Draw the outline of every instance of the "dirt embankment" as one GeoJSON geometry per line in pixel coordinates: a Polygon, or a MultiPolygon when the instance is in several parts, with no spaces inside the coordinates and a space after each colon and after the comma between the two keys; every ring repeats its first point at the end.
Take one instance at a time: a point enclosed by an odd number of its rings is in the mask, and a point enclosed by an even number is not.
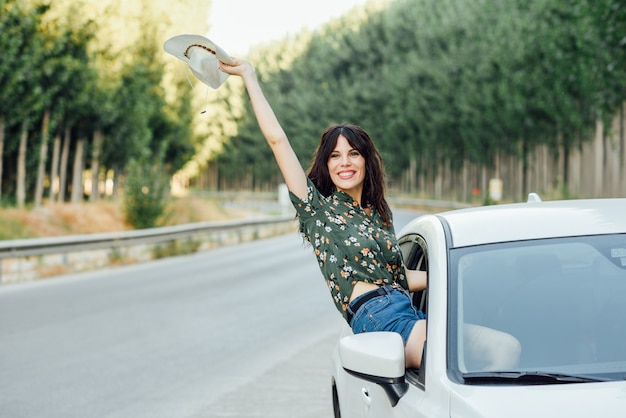
{"type": "MultiPolygon", "coordinates": [[[[84,234],[121,231],[134,229],[125,220],[121,202],[103,201],[99,202],[87,202],[76,205],[70,204],[56,204],[46,203],[42,207],[27,209],[5,208],[0,209],[0,240],[84,234]]],[[[226,209],[213,201],[190,197],[173,199],[168,209],[168,213],[163,222],[163,226],[206,221],[220,221],[245,217],[247,213],[242,210],[226,209]]]]}

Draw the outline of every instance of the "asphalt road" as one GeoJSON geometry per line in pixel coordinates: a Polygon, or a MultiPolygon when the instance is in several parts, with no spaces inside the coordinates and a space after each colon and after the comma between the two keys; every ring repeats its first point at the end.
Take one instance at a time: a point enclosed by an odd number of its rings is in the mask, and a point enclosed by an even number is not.
{"type": "MultiPolygon", "coordinates": [[[[330,386],[330,357],[343,323],[332,303],[310,250],[295,233],[275,238],[132,266],[0,287],[0,417],[57,418],[116,418],[295,417],[332,417],[330,386]]],[[[413,214],[396,211],[396,229],[400,229],[413,214]]]]}

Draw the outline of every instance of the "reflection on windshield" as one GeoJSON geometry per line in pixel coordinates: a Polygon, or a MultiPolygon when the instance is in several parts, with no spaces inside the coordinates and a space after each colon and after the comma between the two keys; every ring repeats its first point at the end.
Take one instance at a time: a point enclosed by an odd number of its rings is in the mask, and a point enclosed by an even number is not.
{"type": "Polygon", "coordinates": [[[454,250],[452,256],[451,305],[456,311],[450,329],[455,345],[451,344],[451,362],[453,370],[463,373],[481,371],[481,365],[472,360],[473,356],[464,345],[463,327],[457,325],[467,323],[480,325],[511,334],[520,342],[522,349],[518,364],[513,370],[602,375],[622,378],[626,369],[626,236],[617,234],[609,236],[581,237],[495,245],[454,250]]]}

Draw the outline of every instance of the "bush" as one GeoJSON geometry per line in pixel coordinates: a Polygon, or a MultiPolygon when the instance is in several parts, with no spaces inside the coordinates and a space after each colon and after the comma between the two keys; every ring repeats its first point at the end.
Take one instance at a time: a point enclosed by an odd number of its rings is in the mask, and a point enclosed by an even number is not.
{"type": "Polygon", "coordinates": [[[142,164],[135,161],[130,161],[124,189],[124,205],[123,209],[126,220],[137,229],[151,228],[158,226],[159,220],[163,218],[165,214],[169,199],[169,179],[161,168],[150,165],[146,163],[142,164]]]}

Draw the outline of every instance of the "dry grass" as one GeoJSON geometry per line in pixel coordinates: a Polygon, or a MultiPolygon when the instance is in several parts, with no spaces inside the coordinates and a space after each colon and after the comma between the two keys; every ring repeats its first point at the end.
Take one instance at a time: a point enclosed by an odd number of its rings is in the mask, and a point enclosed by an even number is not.
{"type": "MultiPolygon", "coordinates": [[[[0,239],[13,239],[97,233],[129,230],[133,228],[125,221],[121,202],[102,201],[98,202],[86,202],[78,205],[45,203],[43,207],[32,209],[26,209],[4,208],[0,209],[0,239]]],[[[208,221],[219,221],[240,218],[247,216],[246,211],[225,210],[215,202],[194,197],[174,198],[169,207],[169,213],[164,224],[169,225],[208,221]]]]}
{"type": "Polygon", "coordinates": [[[226,210],[215,202],[210,200],[193,197],[189,197],[178,198],[172,202],[170,209],[165,225],[172,225],[197,222],[210,221],[221,221],[246,217],[249,213],[248,211],[231,209],[226,210]]]}

